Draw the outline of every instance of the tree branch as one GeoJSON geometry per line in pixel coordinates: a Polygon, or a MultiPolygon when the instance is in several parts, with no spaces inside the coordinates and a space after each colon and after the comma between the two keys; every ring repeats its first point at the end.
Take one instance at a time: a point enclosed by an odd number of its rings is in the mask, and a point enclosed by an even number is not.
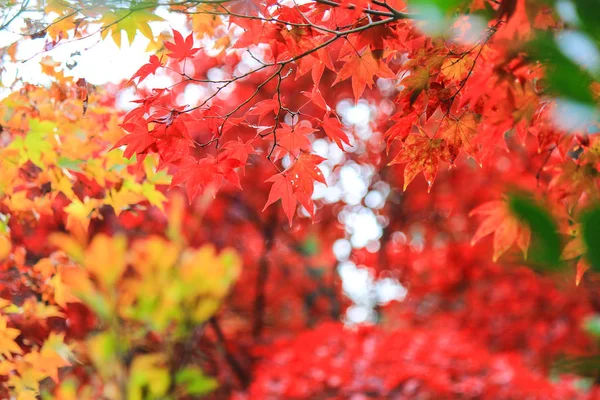
{"type": "Polygon", "coordinates": [[[263,235],[265,242],[265,249],[259,263],[258,275],[256,282],[256,295],[254,305],[254,318],[252,332],[254,338],[256,339],[260,337],[264,326],[264,318],[266,302],[266,297],[265,288],[269,273],[269,262],[268,257],[274,245],[277,212],[271,212],[269,220],[264,226],[263,231],[263,235]]]}
{"type": "Polygon", "coordinates": [[[212,317],[209,321],[210,326],[211,326],[215,333],[218,341],[223,350],[225,358],[230,367],[243,387],[246,388],[249,384],[250,380],[246,372],[238,361],[229,351],[225,337],[216,317],[212,317]]]}

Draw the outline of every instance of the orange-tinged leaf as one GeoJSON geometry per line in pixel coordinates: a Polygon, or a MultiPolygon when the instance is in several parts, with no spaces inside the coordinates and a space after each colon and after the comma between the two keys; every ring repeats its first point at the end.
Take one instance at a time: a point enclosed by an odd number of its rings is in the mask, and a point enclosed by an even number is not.
{"type": "Polygon", "coordinates": [[[201,39],[204,35],[213,36],[216,28],[217,28],[222,24],[222,20],[220,16],[214,15],[214,13],[211,13],[212,9],[208,7],[202,7],[200,6],[196,12],[191,14],[190,16],[192,27],[193,32],[199,35],[201,39]],[[209,11],[206,13],[202,13],[202,11],[209,11]]]}
{"type": "Polygon", "coordinates": [[[401,84],[406,89],[402,92],[405,93],[410,92],[410,104],[412,105],[416,100],[421,92],[426,89],[429,85],[430,75],[428,70],[424,68],[420,67],[413,70],[409,75],[402,79],[401,84]]]}
{"type": "Polygon", "coordinates": [[[586,246],[580,234],[580,225],[574,225],[569,229],[571,235],[574,235],[570,241],[565,246],[560,257],[564,260],[571,260],[579,257],[576,266],[576,273],[575,284],[578,286],[585,272],[590,269],[591,266],[588,262],[585,257],[581,257],[587,252],[586,246]]]}
{"type": "MultiPolygon", "coordinates": [[[[57,273],[51,278],[50,283],[54,290],[54,299],[58,305],[63,308],[66,308],[68,303],[75,303],[80,302],[80,299],[73,294],[70,287],[66,284],[61,272],[57,273]]],[[[61,271],[65,270],[63,267],[61,271]]]]}
{"type": "Polygon", "coordinates": [[[0,234],[0,261],[2,261],[6,259],[10,253],[12,246],[11,242],[7,236],[2,234],[0,234]]]}
{"type": "Polygon", "coordinates": [[[482,238],[490,234],[494,233],[493,248],[493,262],[497,261],[501,255],[505,253],[515,242],[522,251],[525,258],[526,257],[530,241],[530,231],[528,227],[520,222],[512,213],[508,204],[506,201],[491,201],[483,204],[471,211],[470,216],[478,214],[484,216],[484,219],[471,240],[472,246],[482,238]]]}
{"type": "Polygon", "coordinates": [[[59,382],[58,373],[58,369],[64,367],[71,365],[69,358],[74,357],[69,346],[64,343],[64,333],[60,334],[53,332],[51,332],[48,338],[45,340],[43,345],[39,352],[32,352],[25,355],[24,359],[29,362],[41,373],[51,378],[57,383],[59,382]]]}
{"type": "Polygon", "coordinates": [[[518,236],[516,241],[517,245],[521,250],[525,259],[527,259],[527,256],[531,238],[531,231],[529,226],[525,225],[521,225],[521,229],[518,236]]]}
{"type": "Polygon", "coordinates": [[[493,250],[493,261],[496,262],[500,256],[504,253],[511,247],[515,240],[519,231],[519,225],[518,221],[514,218],[509,217],[504,220],[497,228],[494,235],[493,250]]]}
{"type": "Polygon", "coordinates": [[[429,138],[422,130],[417,134],[412,134],[406,140],[404,146],[396,156],[389,164],[406,163],[404,174],[404,191],[419,172],[423,172],[430,190],[437,173],[438,167],[440,160],[445,158],[445,152],[443,140],[429,138]]]}
{"type": "Polygon", "coordinates": [[[573,259],[583,255],[586,251],[585,245],[581,237],[577,236],[567,243],[564,248],[561,257],[562,259],[567,260],[573,259]]]}
{"type": "Polygon", "coordinates": [[[57,232],[49,235],[49,243],[54,246],[61,250],[77,263],[84,263],[84,250],[81,242],[79,242],[73,237],[69,235],[62,233],[57,232]]]}
{"type": "Polygon", "coordinates": [[[374,84],[373,76],[379,74],[379,64],[374,58],[370,50],[366,49],[362,54],[356,52],[345,58],[346,63],[343,66],[338,73],[333,85],[350,77],[352,78],[352,86],[356,103],[364,91],[366,86],[370,87],[374,84]]]}
{"type": "Polygon", "coordinates": [[[450,156],[450,161],[453,162],[462,149],[463,150],[476,160],[477,156],[477,149],[472,143],[473,140],[476,134],[477,123],[475,115],[469,112],[464,114],[459,119],[449,118],[450,117],[445,118],[440,126],[440,137],[446,141],[448,152],[450,156]]]}
{"type": "Polygon", "coordinates": [[[456,58],[446,58],[442,65],[441,70],[442,74],[449,79],[460,81],[466,78],[469,72],[473,65],[473,62],[469,56],[463,56],[456,58]]]}
{"type": "Polygon", "coordinates": [[[67,229],[76,229],[81,228],[85,231],[87,231],[90,221],[98,212],[98,208],[102,202],[98,199],[85,198],[83,202],[79,200],[74,201],[63,209],[67,216],[67,229]]]}
{"type": "Polygon", "coordinates": [[[577,287],[579,285],[583,276],[585,272],[591,268],[591,265],[583,258],[581,258],[578,262],[576,268],[576,280],[575,282],[577,287]]]}

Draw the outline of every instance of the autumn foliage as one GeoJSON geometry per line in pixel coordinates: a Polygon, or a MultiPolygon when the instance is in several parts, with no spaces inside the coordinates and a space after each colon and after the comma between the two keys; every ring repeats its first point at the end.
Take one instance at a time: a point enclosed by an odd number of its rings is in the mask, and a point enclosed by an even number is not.
{"type": "Polygon", "coordinates": [[[587,1],[499,0],[377,0],[110,2],[103,4],[69,1],[7,2],[0,32],[20,31],[22,37],[2,47],[0,129],[0,398],[33,399],[588,399],[600,398],[598,350],[600,301],[596,272],[600,271],[600,137],[598,131],[599,74],[597,7],[587,1]],[[57,51],[94,37],[125,49],[136,40],[148,41],[147,58],[120,84],[93,84],[72,62],[53,59],[57,51]],[[40,63],[39,82],[7,79],[11,66],[40,63]],[[39,43],[40,54],[26,54],[30,43],[39,43]]]}

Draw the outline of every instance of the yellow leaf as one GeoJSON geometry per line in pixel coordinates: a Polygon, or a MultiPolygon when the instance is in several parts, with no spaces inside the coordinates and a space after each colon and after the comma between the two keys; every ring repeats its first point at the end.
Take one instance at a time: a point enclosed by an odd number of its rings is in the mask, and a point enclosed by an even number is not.
{"type": "Polygon", "coordinates": [[[153,40],[153,35],[152,30],[149,25],[149,22],[156,21],[162,21],[162,18],[147,10],[131,10],[124,9],[111,12],[106,12],[103,16],[100,21],[103,25],[101,33],[101,37],[104,39],[110,34],[116,45],[122,48],[123,44],[121,32],[125,31],[130,46],[133,41],[138,31],[148,39],[153,40]]]}
{"type": "Polygon", "coordinates": [[[130,368],[131,371],[128,386],[128,400],[141,400],[147,397],[154,398],[161,398],[167,393],[171,381],[168,367],[166,366],[167,358],[162,354],[157,353],[153,354],[138,355],[133,361],[130,368]],[[146,397],[142,394],[147,391],[146,397]]]}
{"type": "Polygon", "coordinates": [[[27,198],[27,191],[20,191],[15,193],[8,197],[4,197],[4,204],[8,206],[13,212],[23,212],[30,211],[33,206],[33,201],[27,198]]]}
{"type": "Polygon", "coordinates": [[[76,239],[69,235],[57,232],[50,235],[49,238],[49,243],[54,246],[63,251],[73,260],[78,263],[83,263],[84,257],[84,250],[82,245],[76,239]]]}
{"type": "Polygon", "coordinates": [[[2,359],[4,360],[0,360],[0,376],[8,376],[8,374],[16,368],[16,367],[13,362],[9,361],[10,360],[2,359]]]}
{"type": "Polygon", "coordinates": [[[86,395],[80,394],[78,395],[78,385],[76,381],[70,379],[62,382],[56,390],[54,400],[76,400],[79,398],[91,398],[90,394],[86,395]]]}
{"type": "Polygon", "coordinates": [[[145,181],[142,185],[142,193],[149,202],[151,204],[158,207],[162,211],[164,211],[164,204],[167,199],[164,194],[159,191],[155,188],[154,184],[145,181]]]}
{"type": "Polygon", "coordinates": [[[466,78],[470,70],[473,66],[473,60],[468,56],[462,56],[458,58],[446,58],[441,67],[441,71],[444,76],[449,79],[460,81],[466,78]]]}
{"type": "MultiPolygon", "coordinates": [[[[51,286],[54,288],[54,299],[59,306],[66,308],[67,303],[71,303],[80,302],[79,298],[78,298],[72,293],[71,289],[65,282],[61,273],[58,273],[52,277],[50,281],[51,286]]],[[[80,286],[81,284],[77,285],[80,286]]]]}
{"type": "Polygon", "coordinates": [[[6,358],[10,358],[12,354],[22,354],[22,350],[18,344],[14,340],[20,333],[19,329],[11,328],[7,327],[8,319],[5,315],[0,315],[0,354],[6,358]]]}
{"type": "Polygon", "coordinates": [[[76,28],[75,18],[76,14],[71,15],[67,14],[68,15],[62,15],[58,17],[50,24],[46,30],[47,35],[53,40],[57,40],[60,36],[67,37],[69,32],[70,31],[76,28]]]}
{"type": "Polygon", "coordinates": [[[37,366],[34,366],[27,360],[23,358],[15,362],[18,375],[13,374],[9,378],[8,385],[13,388],[13,391],[18,394],[18,399],[36,399],[39,392],[39,385],[41,381],[45,379],[48,375],[38,369],[37,366]]]}
{"type": "Polygon", "coordinates": [[[127,209],[132,205],[136,204],[144,200],[144,196],[131,190],[124,186],[118,191],[111,189],[108,193],[104,200],[104,204],[111,206],[117,216],[123,211],[127,209]]]}
{"type": "Polygon", "coordinates": [[[38,400],[38,394],[37,390],[26,389],[18,391],[18,395],[16,399],[17,400],[38,400]]]}
{"type": "Polygon", "coordinates": [[[124,373],[123,368],[118,358],[121,353],[126,350],[126,341],[122,338],[117,338],[113,332],[102,332],[87,339],[85,346],[88,352],[89,356],[100,375],[106,377],[113,377],[124,373]]]}
{"type": "Polygon", "coordinates": [[[56,306],[52,305],[47,305],[43,302],[39,302],[32,298],[28,298],[22,306],[22,310],[24,318],[39,319],[46,319],[52,317],[64,317],[64,315],[56,306]]]}
{"type": "Polygon", "coordinates": [[[85,253],[85,268],[94,275],[105,288],[109,288],[113,287],[124,271],[126,266],[126,260],[125,258],[127,246],[127,241],[125,237],[121,236],[116,236],[112,237],[102,234],[95,236],[91,244],[87,249],[85,253]]]}
{"type": "Polygon", "coordinates": [[[11,251],[12,247],[11,241],[9,239],[6,235],[2,234],[0,234],[0,261],[4,261],[9,255],[11,251]]]}
{"type": "Polygon", "coordinates": [[[67,214],[67,220],[66,227],[68,230],[82,228],[86,233],[91,219],[97,215],[98,215],[98,209],[101,203],[99,199],[84,198],[84,203],[77,199],[63,209],[67,214]]]}
{"type": "Polygon", "coordinates": [[[64,11],[67,10],[66,5],[67,4],[60,0],[48,0],[44,3],[46,4],[44,9],[45,13],[49,14],[50,13],[63,14],[64,11]]]}
{"type": "MultiPolygon", "coordinates": [[[[199,12],[200,13],[191,14],[192,31],[198,35],[201,40],[204,35],[213,36],[216,28],[217,28],[222,24],[222,20],[220,16],[203,13],[199,12]]],[[[205,9],[208,7],[199,7],[199,9],[205,9]]]]}
{"type": "Polygon", "coordinates": [[[72,201],[76,199],[76,196],[73,190],[73,184],[64,174],[60,174],[60,176],[55,176],[52,183],[52,189],[63,193],[68,199],[72,201]]]}

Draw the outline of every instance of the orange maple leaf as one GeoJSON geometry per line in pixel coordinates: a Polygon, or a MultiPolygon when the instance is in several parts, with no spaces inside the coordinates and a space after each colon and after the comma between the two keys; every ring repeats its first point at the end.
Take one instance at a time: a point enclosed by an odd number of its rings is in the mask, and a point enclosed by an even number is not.
{"type": "Polygon", "coordinates": [[[580,225],[575,225],[570,228],[570,233],[574,236],[565,246],[561,255],[561,259],[568,260],[579,258],[576,267],[576,275],[575,282],[577,287],[579,285],[584,274],[591,266],[583,256],[586,252],[586,247],[580,232],[580,225]]]}
{"type": "Polygon", "coordinates": [[[346,62],[339,72],[332,86],[339,82],[351,77],[354,96],[357,103],[364,91],[366,86],[370,87],[374,84],[373,75],[385,78],[396,78],[396,75],[386,66],[374,58],[372,52],[367,48],[362,54],[356,52],[344,58],[346,62]]]}
{"type": "Polygon", "coordinates": [[[469,72],[473,66],[473,60],[468,56],[463,56],[456,58],[446,58],[442,65],[440,72],[447,78],[455,80],[460,81],[466,78],[469,72]]]}
{"type": "Polygon", "coordinates": [[[447,159],[446,149],[442,139],[429,138],[427,134],[419,127],[419,134],[408,135],[403,148],[389,164],[390,165],[401,163],[407,163],[404,172],[404,191],[416,175],[422,170],[430,190],[437,173],[440,160],[447,159]]]}
{"type": "Polygon", "coordinates": [[[509,204],[505,200],[487,202],[472,210],[469,216],[477,214],[484,215],[485,218],[477,230],[471,241],[472,246],[482,238],[494,232],[493,253],[493,260],[494,262],[516,242],[518,247],[522,250],[524,256],[526,259],[530,240],[530,231],[529,227],[520,223],[517,217],[511,212],[509,204]]]}
{"type": "Polygon", "coordinates": [[[440,127],[440,137],[446,141],[450,162],[453,162],[462,149],[468,154],[475,159],[477,158],[477,148],[472,144],[473,140],[476,135],[477,123],[475,115],[469,112],[464,114],[459,118],[445,118],[440,127]]]}

